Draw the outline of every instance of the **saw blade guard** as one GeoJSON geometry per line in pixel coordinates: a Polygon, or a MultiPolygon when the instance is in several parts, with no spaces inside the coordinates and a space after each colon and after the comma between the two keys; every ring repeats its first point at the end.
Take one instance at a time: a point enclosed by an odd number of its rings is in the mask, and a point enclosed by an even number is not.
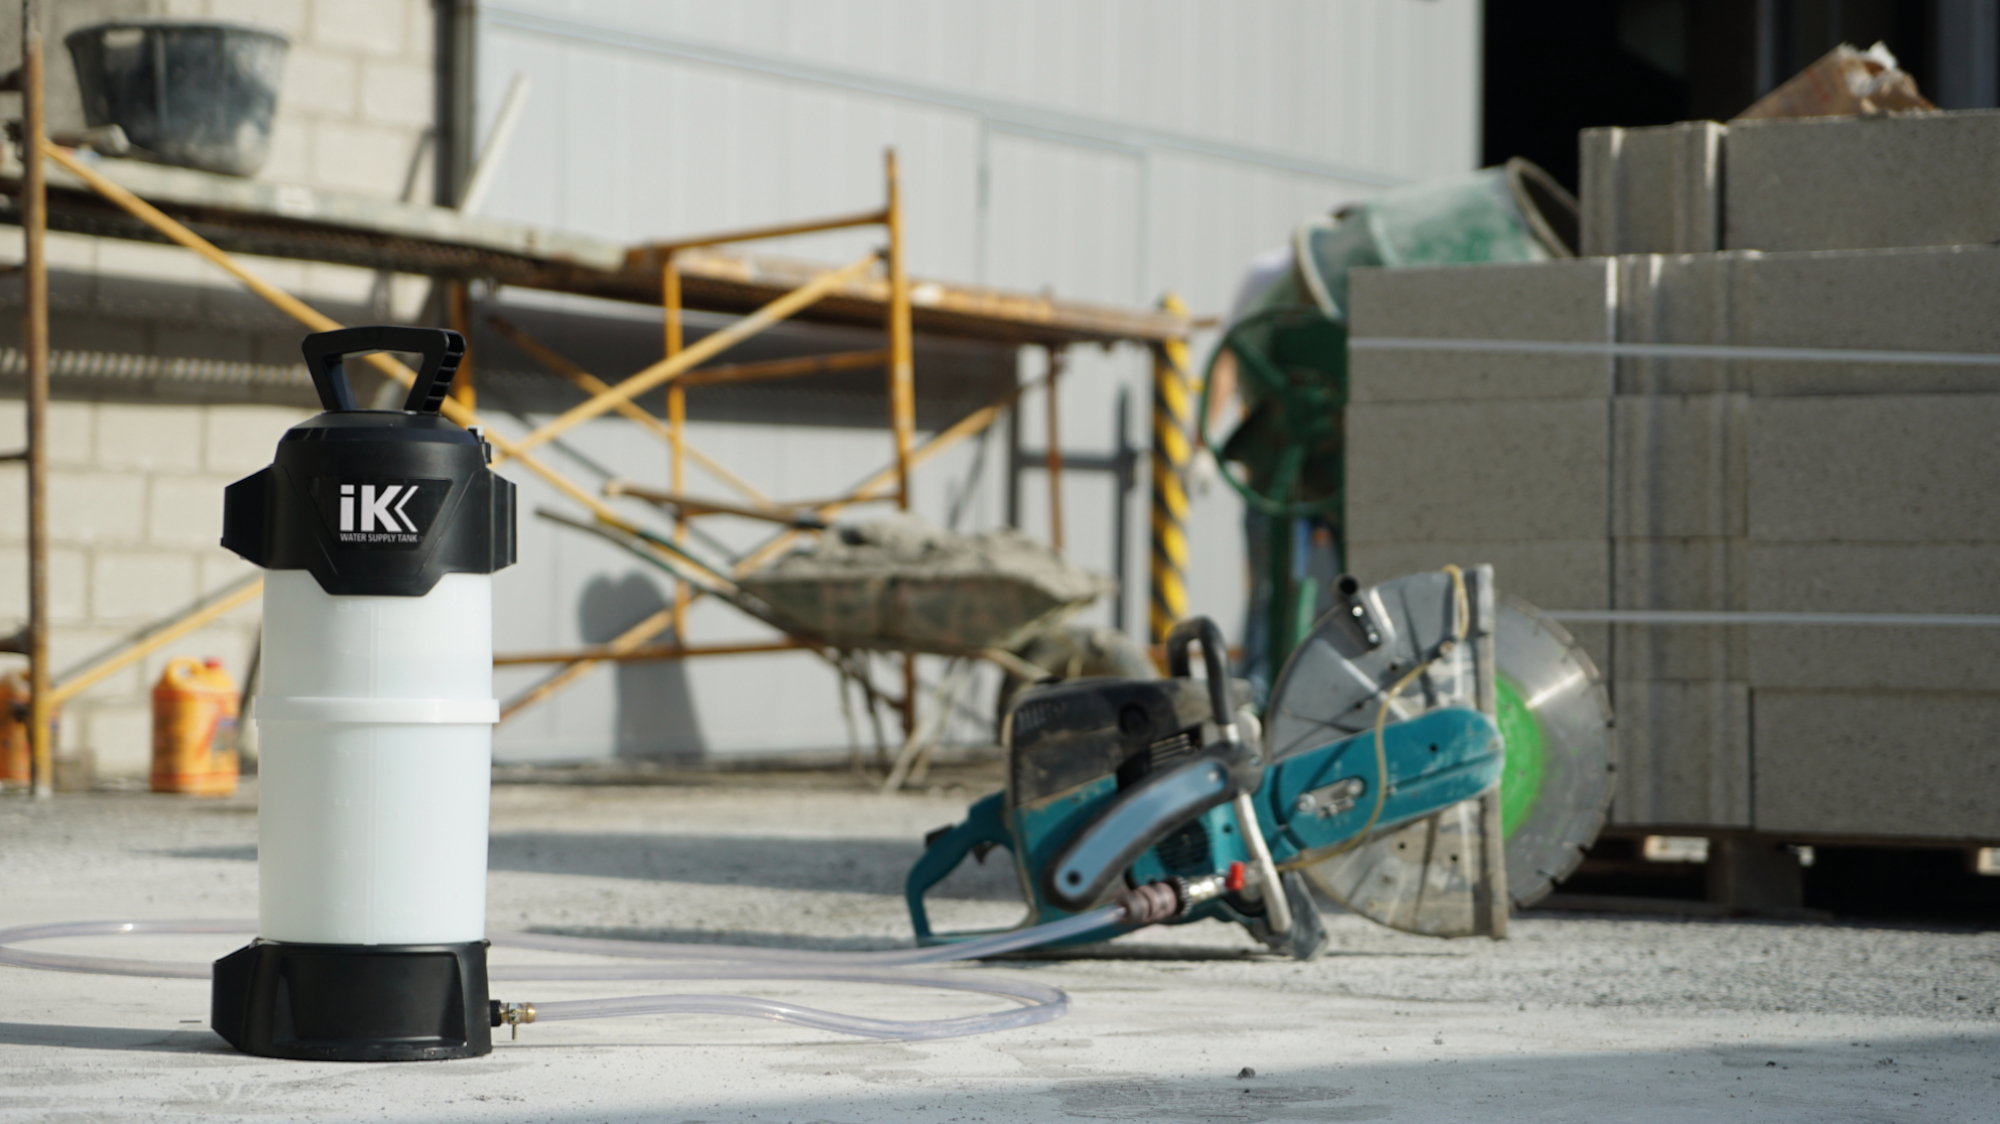
{"type": "Polygon", "coordinates": [[[1454,634],[1452,578],[1444,571],[1409,575],[1364,590],[1344,583],[1339,604],[1319,620],[1281,672],[1266,713],[1267,759],[1270,763],[1373,728],[1380,707],[1397,723],[1445,706],[1473,707],[1494,718],[1508,747],[1500,788],[1415,821],[1381,828],[1350,849],[1302,868],[1308,879],[1325,894],[1361,915],[1401,931],[1445,937],[1504,934],[1507,904],[1519,909],[1542,897],[1577,864],[1604,820],[1614,755],[1609,706],[1595,666],[1567,632],[1519,599],[1496,597],[1490,566],[1463,571],[1471,618],[1464,642],[1391,694],[1392,689],[1454,634]]]}

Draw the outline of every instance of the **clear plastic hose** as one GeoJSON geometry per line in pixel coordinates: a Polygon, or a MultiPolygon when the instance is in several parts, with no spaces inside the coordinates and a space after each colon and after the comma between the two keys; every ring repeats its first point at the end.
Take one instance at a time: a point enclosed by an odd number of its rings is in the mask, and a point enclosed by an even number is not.
{"type": "MultiPolygon", "coordinates": [[[[955,944],[874,952],[825,952],[736,946],[653,943],[504,932],[491,936],[496,946],[619,957],[643,962],[611,965],[531,965],[494,967],[488,977],[496,981],[670,980],[773,979],[909,986],[990,994],[1024,1004],[1012,1010],[936,1020],[888,1020],[867,1018],[747,996],[669,994],[534,1004],[534,1021],[665,1014],[713,1014],[760,1018],[804,1027],[873,1038],[915,1040],[987,1033],[1050,1021],[1067,1013],[1067,996],[1057,988],[969,973],[918,974],[902,970],[911,966],[981,958],[1037,946],[1120,925],[1126,915],[1122,906],[1108,906],[1088,914],[955,944]]],[[[159,978],[206,979],[211,975],[208,963],[159,961],[35,952],[12,947],[26,941],[121,935],[254,934],[256,925],[247,921],[168,921],[71,922],[0,929],[0,964],[33,969],[159,978]]]]}
{"type": "Polygon", "coordinates": [[[843,952],[777,949],[764,947],[613,940],[515,932],[495,933],[490,938],[496,946],[648,959],[867,965],[877,967],[915,965],[985,958],[1051,943],[1122,924],[1124,907],[1114,905],[1042,925],[1001,932],[966,941],[925,947],[864,952],[843,952]]]}

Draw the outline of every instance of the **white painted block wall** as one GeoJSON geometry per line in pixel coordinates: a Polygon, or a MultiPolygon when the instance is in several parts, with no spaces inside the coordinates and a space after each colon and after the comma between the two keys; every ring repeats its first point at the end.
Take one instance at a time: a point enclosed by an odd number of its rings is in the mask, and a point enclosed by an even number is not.
{"type": "MultiPolygon", "coordinates": [[[[1347,4],[1244,7],[1035,2],[965,5],[766,2],[720,5],[507,2],[481,3],[479,113],[483,132],[513,74],[528,73],[534,88],[487,214],[629,241],[875,207],[881,200],[881,150],[893,144],[902,156],[912,273],[1126,305],[1149,305],[1173,289],[1199,314],[1222,310],[1251,256],[1282,242],[1296,223],[1393,183],[1462,171],[1476,163],[1478,10],[1472,0],[1355,0],[1347,4]]],[[[230,560],[192,538],[197,517],[217,518],[227,471],[206,459],[239,412],[269,432],[229,454],[245,473],[266,463],[284,411],[247,407],[64,403],[59,488],[79,490],[58,545],[77,565],[57,575],[59,645],[86,650],[180,596],[225,580],[230,560]],[[135,409],[158,434],[182,433],[177,459],[129,465],[99,435],[124,432],[135,409]],[[160,591],[145,607],[118,598],[143,585],[160,591]]],[[[401,191],[430,108],[431,5],[424,0],[68,0],[53,7],[51,36],[113,16],[213,17],[267,23],[294,39],[265,179],[392,198],[401,191]]],[[[725,659],[689,671],[687,742],[714,752],[791,751],[844,746],[831,675],[801,656],[725,659]]],[[[658,582],[590,543],[541,546],[525,526],[523,564],[502,577],[501,647],[547,648],[579,641],[586,591],[658,582]],[[563,551],[562,578],[536,571],[536,550],[563,551]]],[[[743,449],[744,471],[781,494],[816,495],[886,457],[884,435],[804,427],[735,435],[696,426],[702,439],[743,449]]],[[[1131,394],[1133,440],[1146,444],[1150,359],[1141,348],[1076,353],[1060,389],[1066,450],[1109,453],[1115,392],[1131,394]]],[[[1191,607],[1238,629],[1245,587],[1239,504],[1219,480],[1196,484],[1190,530],[1191,607]]],[[[616,676],[599,675],[499,737],[502,757],[550,760],[605,756],[619,744],[616,676]]],[[[107,769],[137,771],[145,754],[143,685],[158,663],[103,684],[75,706],[64,745],[94,748],[107,769]]],[[[204,293],[223,280],[174,248],[52,235],[51,264],[78,277],[150,277],[204,293]]],[[[1085,566],[1110,566],[1111,487],[1103,478],[1071,474],[1063,495],[1072,554],[1085,566]]],[[[256,270],[311,301],[359,303],[371,278],[363,270],[258,260],[256,270]]],[[[1148,495],[1143,471],[1129,511],[1131,628],[1143,629],[1148,495]]],[[[971,468],[969,449],[918,474],[918,509],[938,518],[971,468]]],[[[798,237],[759,249],[833,262],[874,247],[878,233],[798,237]]],[[[654,480],[664,476],[659,451],[619,443],[647,439],[607,422],[588,438],[654,480]]],[[[998,439],[965,524],[976,529],[1003,521],[998,439]]],[[[52,127],[80,124],[65,53],[51,51],[52,127]]],[[[1045,478],[1031,469],[1022,478],[1021,526],[1039,537],[1048,527],[1045,478]]],[[[741,619],[711,608],[696,616],[690,639],[721,640],[744,631],[741,619]]],[[[166,348],[108,321],[102,347],[166,348]]],[[[0,2],[0,57],[14,56],[18,8],[0,2]]],[[[1023,443],[1043,445],[1040,403],[1028,401],[1023,443]]],[[[0,566],[19,565],[13,538],[0,540],[0,566]]],[[[18,240],[0,231],[0,259],[18,259],[18,240]]],[[[18,597],[22,582],[0,571],[0,597],[18,597]]],[[[206,645],[238,671],[243,652],[206,645]]],[[[415,197],[429,197],[428,170],[420,167],[415,197]]],[[[1024,378],[1040,370],[1040,355],[1023,355],[1024,378]]],[[[0,626],[19,615],[0,600],[0,626]]]]}

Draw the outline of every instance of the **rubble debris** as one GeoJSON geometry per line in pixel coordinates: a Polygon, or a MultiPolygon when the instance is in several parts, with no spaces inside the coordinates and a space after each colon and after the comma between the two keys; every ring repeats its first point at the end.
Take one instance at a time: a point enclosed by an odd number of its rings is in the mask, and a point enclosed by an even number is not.
{"type": "Polygon", "coordinates": [[[1737,120],[1873,115],[1895,112],[1936,112],[1936,107],[1922,96],[1913,77],[1898,67],[1897,59],[1880,41],[1864,52],[1844,42],[1754,103],[1738,116],[1737,120]]]}

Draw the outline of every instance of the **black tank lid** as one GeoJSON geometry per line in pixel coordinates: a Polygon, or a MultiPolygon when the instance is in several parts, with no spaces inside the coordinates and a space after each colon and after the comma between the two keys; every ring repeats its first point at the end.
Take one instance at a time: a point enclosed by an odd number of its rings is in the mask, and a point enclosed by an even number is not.
{"type": "Polygon", "coordinates": [[[441,329],[370,325],[306,336],[303,351],[324,411],[285,432],[271,466],[226,488],[222,545],[265,569],[307,569],[330,595],[423,596],[447,573],[492,573],[515,562],[515,485],[490,471],[486,443],[438,413],[466,348],[462,335],[441,329]],[[343,365],[345,357],[379,351],[417,352],[424,358],[402,410],[362,410],[357,406],[343,365]]]}

